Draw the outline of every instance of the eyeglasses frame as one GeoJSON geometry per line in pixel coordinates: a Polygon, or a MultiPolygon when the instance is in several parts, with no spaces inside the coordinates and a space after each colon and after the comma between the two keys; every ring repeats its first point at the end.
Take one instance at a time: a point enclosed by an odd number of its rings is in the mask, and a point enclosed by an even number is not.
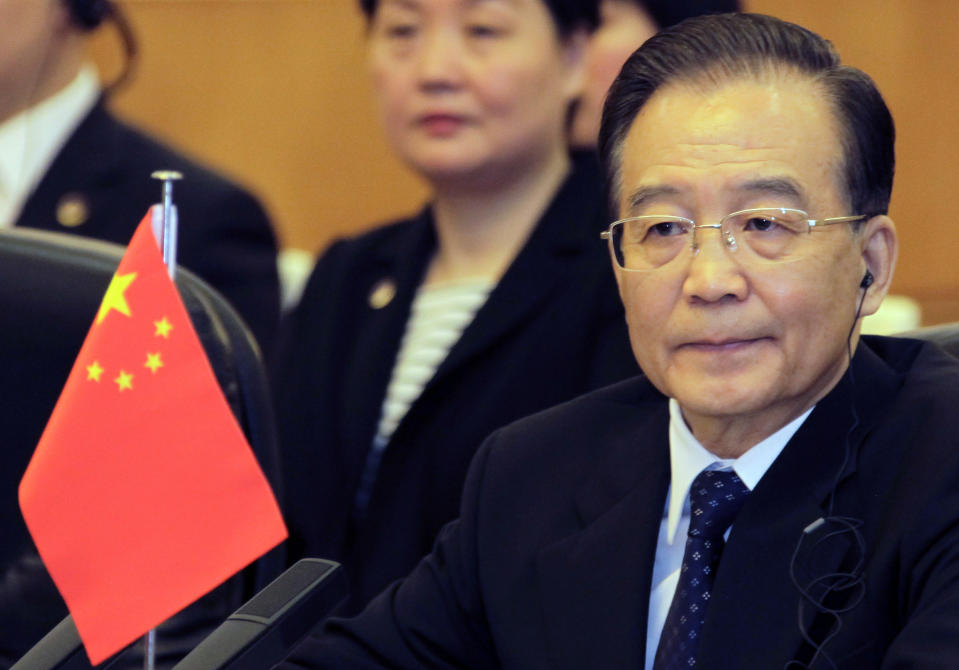
{"type": "Polygon", "coordinates": [[[819,219],[811,219],[806,211],[794,208],[770,207],[761,208],[749,208],[732,212],[722,217],[718,223],[704,224],[697,224],[694,220],[684,217],[652,214],[621,218],[611,223],[608,228],[600,233],[600,238],[608,242],[611,255],[617,267],[628,272],[648,272],[657,270],[672,262],[668,261],[662,265],[648,269],[626,268],[620,263],[613,248],[613,230],[615,226],[631,221],[649,219],[659,219],[688,222],[691,234],[690,249],[695,255],[699,248],[696,233],[696,229],[710,228],[717,229],[726,233],[725,241],[727,248],[736,249],[736,240],[730,231],[723,231],[723,224],[732,217],[755,212],[778,211],[784,214],[788,212],[801,214],[807,225],[806,234],[812,233],[812,229],[842,223],[854,223],[867,220],[872,217],[863,214],[834,217],[819,219]]]}

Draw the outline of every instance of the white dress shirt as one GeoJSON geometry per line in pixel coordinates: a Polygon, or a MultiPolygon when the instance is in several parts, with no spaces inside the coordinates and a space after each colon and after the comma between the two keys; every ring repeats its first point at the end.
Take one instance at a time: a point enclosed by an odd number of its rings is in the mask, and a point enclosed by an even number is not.
{"type": "Polygon", "coordinates": [[[703,447],[693,435],[684,420],[679,405],[675,399],[669,399],[670,416],[669,433],[671,480],[656,547],[649,607],[645,669],[652,670],[659,641],[677,584],[682,563],[690,517],[689,491],[696,476],[705,469],[734,470],[748,489],[753,489],[813,409],[807,411],[772,435],[752,447],[737,459],[719,459],[703,447]]]}
{"type": "Polygon", "coordinates": [[[15,223],[25,202],[45,174],[64,144],[95,103],[101,91],[96,71],[92,65],[84,65],[71,83],[52,96],[0,123],[0,228],[10,227],[15,223]]]}

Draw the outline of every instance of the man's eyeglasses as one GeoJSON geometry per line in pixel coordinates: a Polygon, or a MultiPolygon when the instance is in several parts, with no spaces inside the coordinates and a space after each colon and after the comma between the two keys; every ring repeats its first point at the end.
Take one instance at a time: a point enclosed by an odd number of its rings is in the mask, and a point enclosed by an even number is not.
{"type": "Polygon", "coordinates": [[[696,231],[706,228],[718,229],[727,248],[737,253],[739,261],[746,264],[778,263],[797,260],[812,253],[809,234],[814,229],[840,223],[853,223],[868,219],[866,215],[844,216],[813,220],[802,210],[786,208],[758,208],[732,212],[713,224],[696,224],[693,220],[675,216],[647,215],[621,219],[611,224],[608,230],[600,234],[602,238],[608,240],[612,256],[619,267],[629,271],[651,271],[664,266],[679,256],[685,248],[695,254],[699,247],[696,231]]]}

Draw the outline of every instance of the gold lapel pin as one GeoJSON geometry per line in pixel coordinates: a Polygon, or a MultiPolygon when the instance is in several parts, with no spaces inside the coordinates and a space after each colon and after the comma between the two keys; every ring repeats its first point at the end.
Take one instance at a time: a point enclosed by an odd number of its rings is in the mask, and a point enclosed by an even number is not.
{"type": "Polygon", "coordinates": [[[390,278],[386,278],[379,281],[375,284],[370,292],[368,299],[369,305],[374,309],[380,309],[386,306],[392,301],[396,294],[397,288],[395,281],[390,278]]]}
{"type": "Polygon", "coordinates": [[[70,228],[81,225],[87,221],[89,217],[89,207],[86,199],[83,195],[76,193],[66,193],[59,201],[56,210],[56,219],[60,225],[70,228]]]}

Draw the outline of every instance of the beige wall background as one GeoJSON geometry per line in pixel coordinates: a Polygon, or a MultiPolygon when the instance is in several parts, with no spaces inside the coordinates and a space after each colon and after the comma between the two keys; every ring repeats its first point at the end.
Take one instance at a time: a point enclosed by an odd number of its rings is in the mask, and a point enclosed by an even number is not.
{"type": "MultiPolygon", "coordinates": [[[[391,156],[381,133],[364,66],[364,27],[355,0],[125,0],[121,3],[138,31],[141,55],[134,83],[114,96],[113,107],[128,118],[238,179],[256,192],[268,207],[284,244],[318,251],[334,236],[353,233],[416,209],[428,195],[423,185],[391,156]]],[[[959,320],[959,217],[955,195],[959,190],[959,45],[954,34],[959,21],[959,1],[939,0],[745,0],[747,8],[801,23],[834,41],[846,61],[872,74],[887,100],[897,124],[897,173],[891,213],[900,228],[902,248],[894,291],[919,300],[926,324],[959,320]]],[[[121,49],[111,26],[96,33],[92,49],[106,77],[117,71],[121,49]]],[[[164,166],[144,166],[145,179],[151,170],[164,166]]]]}

